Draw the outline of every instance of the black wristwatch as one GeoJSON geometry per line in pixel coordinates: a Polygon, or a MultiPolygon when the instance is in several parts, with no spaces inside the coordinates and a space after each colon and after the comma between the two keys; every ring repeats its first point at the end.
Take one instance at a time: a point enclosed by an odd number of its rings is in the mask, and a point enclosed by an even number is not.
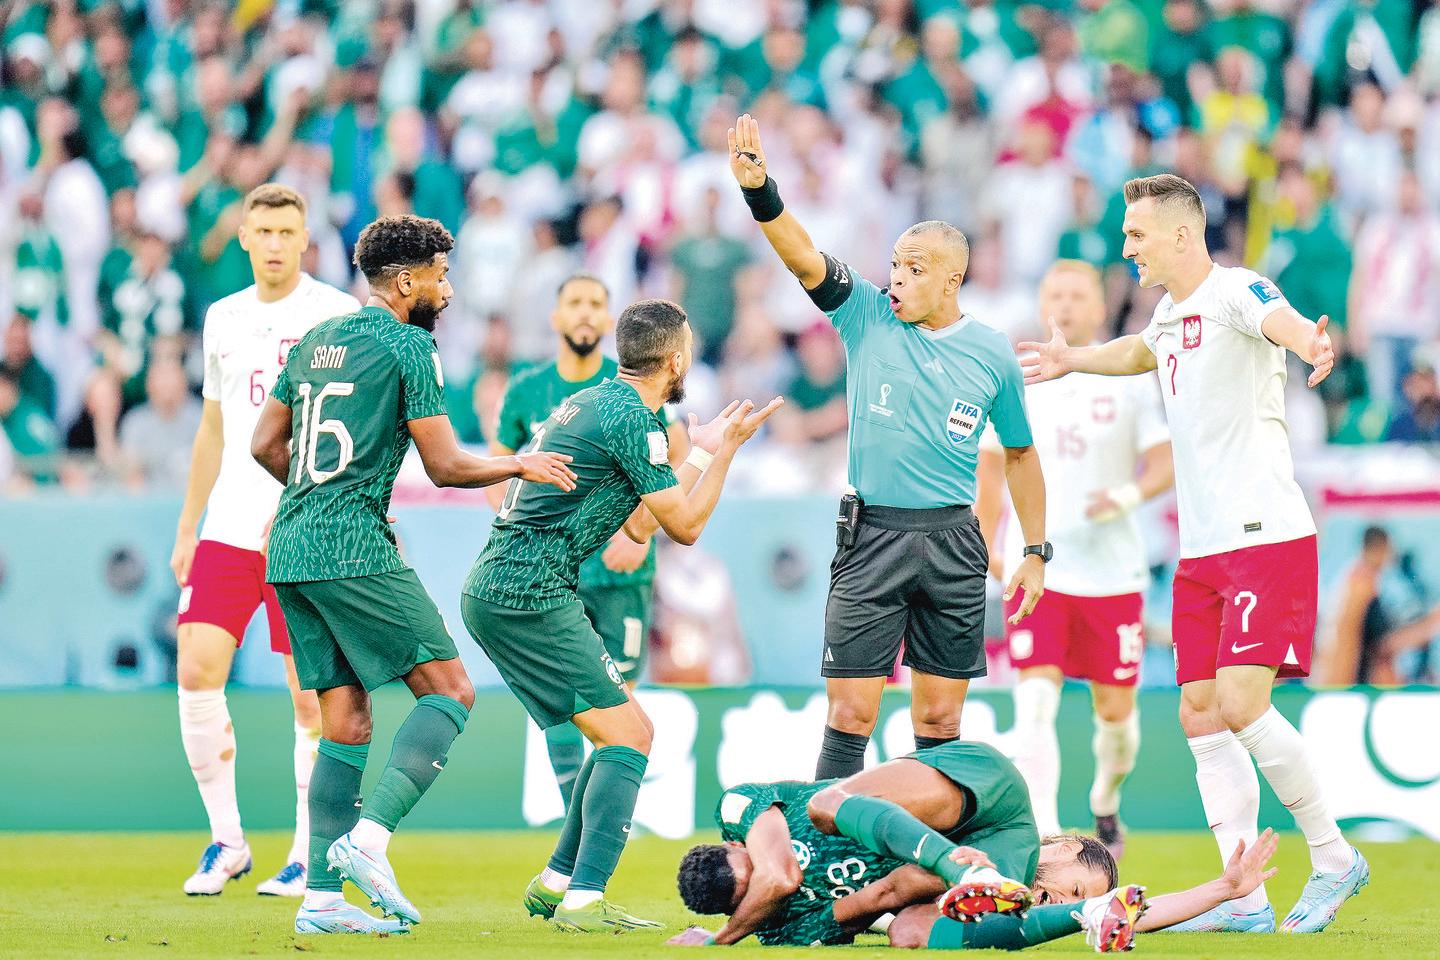
{"type": "Polygon", "coordinates": [[[1024,557],[1035,555],[1040,557],[1043,563],[1049,563],[1053,557],[1053,546],[1048,540],[1039,545],[1029,545],[1024,548],[1023,553],[1024,557]]]}

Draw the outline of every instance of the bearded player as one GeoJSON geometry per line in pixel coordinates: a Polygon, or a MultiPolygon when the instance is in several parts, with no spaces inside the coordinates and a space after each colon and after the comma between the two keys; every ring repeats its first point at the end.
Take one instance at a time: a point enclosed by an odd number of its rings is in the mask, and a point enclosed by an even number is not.
{"type": "Polygon", "coordinates": [[[1128,948],[1136,932],[1156,929],[1195,916],[1270,876],[1264,866],[1275,848],[1269,831],[1247,855],[1237,852],[1218,881],[1146,904],[1142,887],[1117,885],[1116,864],[1097,839],[1079,836],[1040,837],[1031,815],[1026,785],[1013,765],[991,746],[953,740],[839,781],[737,785],[723,795],[715,813],[725,844],[693,847],[680,864],[679,885],[683,902],[696,913],[729,915],[726,925],[715,935],[694,927],[670,941],[682,945],[737,943],[752,933],[765,945],[846,944],[889,912],[900,914],[885,926],[893,945],[902,947],[1019,949],[1084,931],[1090,944],[1103,952],[1128,948]]]}
{"type": "MultiPolygon", "coordinates": [[[[1143,651],[1142,594],[1150,578],[1135,507],[1171,487],[1174,477],[1168,431],[1155,382],[1077,374],[1057,383],[1028,386],[1025,399],[1036,446],[1046,467],[1047,528],[1057,551],[1047,571],[1047,591],[1023,625],[1006,624],[1010,657],[1020,674],[1014,689],[1015,717],[1012,758],[1028,784],[1036,821],[1042,836],[1061,832],[1057,804],[1061,757],[1055,727],[1064,677],[1089,681],[1093,699],[1095,772],[1089,799],[1097,836],[1118,860],[1124,848],[1119,818],[1120,786],[1135,764],[1140,730],[1135,694],[1143,651]]],[[[1082,346],[1093,341],[1106,317],[1101,279],[1093,265],[1062,259],[1052,266],[1040,284],[1040,317],[1053,319],[1069,341],[1082,346]]],[[[981,440],[977,511],[990,551],[992,573],[1003,583],[1021,563],[1024,537],[1013,521],[997,545],[1005,452],[989,431],[981,440]]],[[[1013,599],[1005,609],[1008,617],[1019,607],[1013,599]]]]}
{"type": "Polygon", "coordinates": [[[294,922],[296,933],[403,933],[421,914],[401,891],[386,855],[392,833],[442,772],[450,746],[465,726],[475,694],[434,601],[400,555],[386,515],[395,479],[413,440],[429,478],[438,486],[479,487],[514,477],[574,489],[566,457],[539,453],[500,458],[475,457],[460,449],[443,403],[443,376],[432,331],[453,290],[446,276],[453,238],[437,220],[395,215],[370,223],[358,237],[354,260],[370,286],[366,307],[318,324],[296,345],[277,379],[251,440],[251,455],[285,487],[269,534],[267,575],[287,616],[300,686],[318,693],[322,731],[309,799],[312,829],[305,895],[294,922]],[[401,679],[417,700],[394,736],[388,763],[363,802],[359,793],[372,733],[371,691],[401,679]],[[348,878],[393,920],[376,918],[342,899],[342,881],[348,878]]]}
{"type": "Polygon", "coordinates": [[[260,549],[264,528],[274,512],[282,487],[249,457],[250,439],[266,398],[291,347],[321,320],[359,308],[354,297],[317,281],[300,270],[301,257],[308,246],[304,198],[288,187],[271,183],[256,187],[243,201],[239,241],[249,255],[256,283],[215,303],[207,312],[203,333],[203,415],[193,446],[191,470],[171,563],[180,591],[177,676],[182,744],[210,823],[211,840],[184,889],[188,895],[215,895],[251,869],[251,855],[243,834],[235,787],[236,739],[224,692],[234,656],[256,607],[264,606],[272,650],[283,655],[295,718],[296,827],[285,867],[256,888],[261,895],[302,896],[308,843],[308,788],[320,733],[319,707],[314,694],[298,687],[285,620],[273,590],[265,581],[265,562],[260,549]]]}
{"type": "MultiPolygon", "coordinates": [[[[1272,282],[1244,268],[1224,268],[1213,263],[1204,242],[1205,210],[1193,186],[1177,176],[1161,175],[1127,182],[1124,255],[1135,262],[1141,286],[1167,289],[1145,331],[1097,346],[1074,347],[1053,323],[1050,341],[1019,343],[1027,384],[1049,381],[1073,372],[1125,377],[1156,370],[1173,438],[1182,557],[1174,579],[1172,624],[1181,697],[1180,720],[1194,755],[1202,804],[1223,856],[1256,835],[1259,793],[1252,757],[1307,839],[1314,869],[1299,899],[1279,927],[1284,932],[1318,932],[1328,926],[1344,902],[1369,882],[1366,858],[1346,842],[1329,812],[1300,732],[1270,704],[1275,677],[1303,677],[1309,672],[1316,619],[1318,572],[1315,525],[1293,471],[1284,412],[1287,349],[1314,367],[1307,382],[1314,388],[1330,373],[1335,359],[1323,315],[1316,324],[1297,313],[1272,282]]],[[[1259,932],[1276,930],[1275,916],[1263,886],[1242,898],[1219,906],[1184,929],[1259,932]]]]}
{"type": "MultiPolygon", "coordinates": [[[[508,455],[526,446],[554,410],[573,394],[619,376],[618,362],[600,352],[601,341],[613,328],[607,289],[600,278],[579,272],[567,278],[559,287],[550,322],[561,338],[555,362],[522,373],[511,381],[502,400],[496,436],[489,449],[493,456],[508,455]]],[[[651,615],[655,569],[655,542],[637,543],[618,531],[600,551],[592,555],[581,565],[578,595],[588,617],[628,687],[633,689],[643,670],[651,615]]],[[[583,737],[573,723],[565,722],[544,730],[549,757],[566,807],[571,803],[574,784],[583,760],[583,737]]],[[[660,416],[667,426],[670,464],[678,466],[689,452],[684,428],[671,418],[668,407],[661,407],[660,416]]],[[[499,511],[506,489],[502,485],[486,488],[492,507],[499,511]]]]}
{"type": "Polygon", "coordinates": [[[581,564],[620,530],[639,544],[661,527],[675,541],[693,545],[712,514],[734,455],[782,402],[779,397],[757,412],[750,401],[734,403],[706,426],[690,421],[691,450],[678,472],[670,466],[667,435],[657,410],[684,397],[684,378],[691,366],[693,337],[684,311],[666,300],[643,300],[626,307],[617,324],[618,377],[575,394],[549,415],[525,449],[566,454],[578,479],[574,493],[563,494],[519,481],[510,484],[490,536],[465,582],[460,608],[467,628],[541,730],[572,720],[595,748],[581,768],[559,840],[544,870],[531,881],[522,898],[526,909],[571,932],[617,932],[660,925],[634,916],[604,897],[625,845],[653,737],[653,725],[629,691],[585,612],[577,591],[581,564]]]}

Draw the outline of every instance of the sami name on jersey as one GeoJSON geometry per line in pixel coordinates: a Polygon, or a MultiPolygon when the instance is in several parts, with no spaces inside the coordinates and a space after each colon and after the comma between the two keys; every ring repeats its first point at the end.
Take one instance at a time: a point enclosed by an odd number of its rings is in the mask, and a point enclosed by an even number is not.
{"type": "MultiPolygon", "coordinates": [[[[1139,520],[1135,511],[1101,524],[1086,518],[1091,494],[1134,481],[1141,453],[1170,439],[1156,383],[1145,377],[1119,378],[1073,372],[1061,379],[1026,387],[1025,400],[1036,450],[1044,467],[1046,494],[1046,534],[1054,546],[1054,558],[1046,567],[1046,587],[1076,597],[1104,597],[1144,591],[1150,580],[1139,520]]],[[[1022,561],[1025,538],[1013,515],[1007,521],[1001,543],[1006,583],[1022,561]]],[[[1001,452],[1001,445],[993,430],[988,430],[980,443],[983,450],[1001,452]]]]}
{"type": "Polygon", "coordinates": [[[1209,556],[1255,545],[1284,542],[1314,535],[1317,530],[1301,489],[1295,481],[1285,415],[1286,351],[1263,336],[1263,319],[1289,304],[1273,283],[1248,268],[1215,266],[1194,293],[1177,304],[1168,293],[1160,302],[1141,338],[1155,355],[1160,388],[1172,434],[1182,558],[1209,556]]]}
{"type": "Polygon", "coordinates": [[[204,399],[220,403],[223,443],[220,470],[209,498],[200,539],[216,541],[246,550],[259,551],[265,526],[273,514],[283,488],[250,456],[251,440],[261,411],[291,348],[321,321],[360,309],[356,298],[302,273],[297,288],[281,300],[267,303],[259,300],[254,285],[217,301],[207,311],[201,340],[205,368],[202,389],[204,399]]]}

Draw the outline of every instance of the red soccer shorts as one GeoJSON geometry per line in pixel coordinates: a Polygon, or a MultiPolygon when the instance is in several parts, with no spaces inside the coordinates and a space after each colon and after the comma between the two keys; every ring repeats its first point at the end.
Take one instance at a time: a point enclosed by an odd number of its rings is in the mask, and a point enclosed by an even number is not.
{"type": "Polygon", "coordinates": [[[264,604],[269,629],[271,649],[276,653],[291,654],[291,646],[283,614],[273,587],[265,581],[265,560],[261,553],[210,540],[201,540],[197,546],[188,584],[181,592],[178,624],[203,623],[218,626],[232,635],[240,647],[247,626],[257,606],[264,604]]]}
{"type": "Polygon", "coordinates": [[[1012,627],[1007,620],[1021,607],[1021,592],[1005,604],[1006,628],[1011,664],[1018,669],[1040,666],[1060,667],[1066,677],[1119,686],[1134,686],[1137,682],[1144,646],[1141,612],[1143,599],[1139,593],[1101,597],[1080,597],[1046,591],[1029,617],[1012,627]]]}
{"type": "Polygon", "coordinates": [[[1278,677],[1303,677],[1309,674],[1317,615],[1318,591],[1318,560],[1316,536],[1250,547],[1210,556],[1180,560],[1174,580],[1172,623],[1175,647],[1177,684],[1214,678],[1218,667],[1238,665],[1278,666],[1278,677]]]}

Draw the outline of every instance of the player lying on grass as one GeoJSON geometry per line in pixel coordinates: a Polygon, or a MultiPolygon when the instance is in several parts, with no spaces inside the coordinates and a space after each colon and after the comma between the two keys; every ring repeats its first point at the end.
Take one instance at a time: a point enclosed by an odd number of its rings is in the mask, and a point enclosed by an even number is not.
{"type": "Polygon", "coordinates": [[[1102,844],[1090,837],[1060,836],[1042,843],[1033,823],[1025,784],[1010,762],[988,745],[956,741],[900,758],[842,781],[740,785],[723,794],[716,817],[726,844],[694,847],[681,862],[679,882],[682,899],[696,913],[730,915],[716,934],[693,927],[670,942],[732,944],[753,933],[766,945],[843,944],[887,913],[901,913],[889,930],[895,946],[1022,948],[1084,930],[1098,950],[1123,949],[1137,930],[1155,929],[1196,916],[1227,898],[1244,894],[1274,873],[1264,868],[1276,845],[1269,833],[1247,854],[1233,856],[1222,879],[1183,893],[1157,899],[1152,915],[1137,923],[1145,908],[1142,887],[1118,888],[1115,863],[1102,844]]]}

